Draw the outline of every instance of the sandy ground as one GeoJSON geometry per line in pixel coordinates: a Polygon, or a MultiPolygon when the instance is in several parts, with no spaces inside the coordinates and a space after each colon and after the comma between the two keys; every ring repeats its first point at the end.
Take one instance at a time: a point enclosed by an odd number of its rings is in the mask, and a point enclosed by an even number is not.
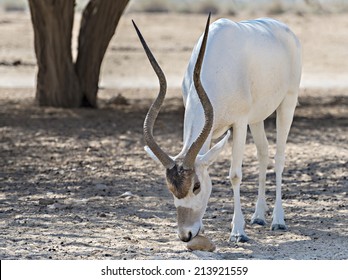
{"type": "MultiPolygon", "coordinates": [[[[348,48],[348,19],[346,15],[310,16],[282,15],[278,17],[289,25],[300,37],[304,51],[304,73],[300,98],[287,148],[287,165],[284,175],[283,199],[288,231],[270,232],[271,212],[267,216],[267,227],[246,225],[246,231],[251,239],[249,243],[235,244],[228,241],[233,210],[232,190],[227,178],[231,153],[229,148],[210,169],[214,187],[204,220],[207,235],[215,242],[217,249],[214,253],[195,251],[190,253],[176,235],[176,217],[171,195],[164,185],[163,171],[143,152],[142,122],[156,90],[157,81],[131,28],[130,19],[134,18],[142,30],[168,77],[169,88],[168,97],[155,128],[156,137],[164,149],[173,155],[179,152],[182,142],[183,107],[179,87],[193,44],[202,31],[206,16],[196,15],[160,15],[128,14],[122,19],[116,37],[112,41],[104,62],[98,110],[79,109],[69,110],[35,107],[34,101],[35,58],[32,45],[33,41],[29,16],[25,14],[1,14],[0,22],[0,259],[348,259],[348,143],[348,78],[348,48]],[[114,98],[119,94],[126,98],[127,105],[114,98]]],[[[246,220],[250,220],[255,206],[258,174],[255,148],[249,134],[244,163],[244,177],[241,191],[242,205],[246,220]]],[[[271,168],[267,175],[267,201],[272,211],[275,195],[274,174],[271,168]]],[[[275,147],[275,121],[273,115],[265,122],[272,155],[275,147]]]]}

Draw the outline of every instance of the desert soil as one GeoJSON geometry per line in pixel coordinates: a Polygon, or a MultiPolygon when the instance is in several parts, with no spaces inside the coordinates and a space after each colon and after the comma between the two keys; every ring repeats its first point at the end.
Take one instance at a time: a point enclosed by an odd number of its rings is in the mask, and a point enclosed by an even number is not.
{"type": "MultiPolygon", "coordinates": [[[[286,14],[276,17],[287,23],[299,36],[303,46],[304,60],[304,72],[299,101],[287,147],[287,166],[284,172],[283,203],[288,231],[270,231],[271,213],[275,200],[274,173],[272,168],[267,171],[267,199],[270,209],[265,227],[246,225],[246,232],[250,238],[250,242],[236,244],[228,241],[233,210],[233,193],[227,176],[232,152],[229,148],[210,169],[213,185],[213,191],[204,220],[207,236],[213,240],[217,248],[215,252],[188,251],[176,234],[176,214],[171,195],[165,186],[163,170],[143,152],[142,123],[148,108],[157,91],[157,82],[131,26],[130,19],[134,18],[142,30],[168,77],[168,97],[155,127],[155,136],[162,147],[173,156],[181,149],[184,110],[180,93],[180,81],[195,41],[202,31],[205,15],[188,15],[128,14],[123,17],[116,36],[112,41],[103,65],[98,110],[39,108],[34,103],[34,80],[36,68],[29,14],[1,14],[0,29],[0,259],[348,259],[348,78],[348,35],[348,17],[344,15],[310,15],[302,16],[286,14]]],[[[242,206],[246,221],[250,220],[256,201],[258,172],[255,146],[248,134],[243,168],[244,176],[241,191],[242,206]]],[[[275,119],[273,115],[265,122],[270,145],[270,155],[274,157],[275,141],[275,119]]],[[[233,20],[241,20],[244,16],[239,16],[233,20]]]]}

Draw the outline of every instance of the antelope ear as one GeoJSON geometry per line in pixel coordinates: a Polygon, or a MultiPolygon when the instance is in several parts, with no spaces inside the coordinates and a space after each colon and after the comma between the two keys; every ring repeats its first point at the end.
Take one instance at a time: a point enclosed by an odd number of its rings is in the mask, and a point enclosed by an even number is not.
{"type": "Polygon", "coordinates": [[[228,131],[223,139],[221,140],[210,149],[206,154],[202,155],[198,155],[196,161],[200,164],[208,166],[212,164],[217,159],[220,154],[224,149],[227,143],[230,136],[230,131],[228,131]]]}
{"type": "Polygon", "coordinates": [[[152,151],[148,146],[144,146],[144,149],[151,158],[157,163],[161,164],[161,163],[154,153],[152,151]]]}
{"type": "MultiPolygon", "coordinates": [[[[162,164],[157,157],[148,146],[144,146],[144,149],[146,152],[154,161],[162,166],[163,166],[162,164]]],[[[174,158],[170,156],[168,157],[172,158],[174,161],[174,158]]]]}

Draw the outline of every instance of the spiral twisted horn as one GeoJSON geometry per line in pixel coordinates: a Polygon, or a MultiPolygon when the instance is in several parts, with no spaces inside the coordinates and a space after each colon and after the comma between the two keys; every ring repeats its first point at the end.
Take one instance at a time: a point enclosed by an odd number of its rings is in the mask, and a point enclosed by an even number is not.
{"type": "Polygon", "coordinates": [[[140,31],[133,20],[132,21],[134,26],[147,56],[159,80],[160,89],[157,97],[151,106],[145,118],[143,128],[144,138],[147,145],[166,169],[171,169],[175,166],[175,162],[161,149],[155,141],[153,135],[153,127],[159,112],[164,100],[166,94],[167,86],[165,75],[157,62],[148,46],[143,37],[140,31]]]}
{"type": "Polygon", "coordinates": [[[202,85],[200,77],[203,60],[207,42],[211,13],[210,13],[208,17],[203,38],[202,42],[194,70],[193,78],[195,87],[198,95],[203,107],[204,111],[205,119],[205,123],[203,128],[200,134],[197,139],[193,142],[188,151],[184,159],[183,164],[184,169],[194,169],[194,163],[198,153],[209,135],[212,128],[214,115],[213,108],[209,99],[202,85]]]}

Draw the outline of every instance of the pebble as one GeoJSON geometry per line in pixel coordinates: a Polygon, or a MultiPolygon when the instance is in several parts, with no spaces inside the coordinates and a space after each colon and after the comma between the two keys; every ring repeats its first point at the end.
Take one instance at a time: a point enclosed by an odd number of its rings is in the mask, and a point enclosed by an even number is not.
{"type": "Polygon", "coordinates": [[[46,206],[51,205],[55,203],[55,199],[47,198],[43,198],[39,199],[39,205],[46,206]]]}
{"type": "Polygon", "coordinates": [[[72,219],[75,221],[80,223],[83,222],[83,218],[79,217],[81,216],[75,215],[76,216],[72,219]]]}
{"type": "Polygon", "coordinates": [[[127,200],[131,199],[136,197],[136,195],[135,195],[131,192],[130,191],[126,191],[126,192],[118,196],[118,198],[123,198],[127,200]]]}

